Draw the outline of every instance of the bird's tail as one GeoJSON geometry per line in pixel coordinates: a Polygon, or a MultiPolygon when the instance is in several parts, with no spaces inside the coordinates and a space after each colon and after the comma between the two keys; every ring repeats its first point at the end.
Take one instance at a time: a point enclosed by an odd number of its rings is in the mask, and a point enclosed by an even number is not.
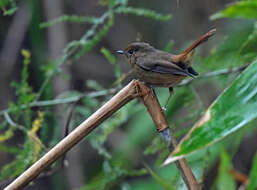
{"type": "Polygon", "coordinates": [[[188,48],[182,53],[179,56],[179,60],[181,60],[188,59],[185,57],[188,57],[186,56],[194,53],[192,51],[198,46],[202,43],[206,41],[212,36],[215,34],[216,30],[217,29],[213,29],[211,30],[207,33],[203,35],[197,40],[188,48]]]}

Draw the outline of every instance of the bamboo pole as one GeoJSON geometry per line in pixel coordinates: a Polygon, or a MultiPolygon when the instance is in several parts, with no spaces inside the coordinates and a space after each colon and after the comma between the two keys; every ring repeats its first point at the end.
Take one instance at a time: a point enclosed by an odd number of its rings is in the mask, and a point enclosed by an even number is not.
{"type": "MultiPolygon", "coordinates": [[[[129,102],[135,98],[140,97],[140,98],[146,107],[154,122],[156,126],[157,130],[163,138],[164,141],[169,144],[171,143],[176,147],[176,141],[172,133],[170,133],[169,127],[161,108],[159,102],[157,98],[152,92],[150,88],[143,83],[136,80],[132,80],[129,84],[122,89],[112,98],[81,124],[55,146],[41,158],[30,167],[3,190],[17,190],[23,188],[33,180],[59,158],[63,155],[80,141],[98,126],[105,120],[118,110],[124,105],[129,102]]],[[[177,160],[176,165],[180,172],[185,183],[190,190],[198,190],[199,187],[195,178],[190,168],[185,159],[182,159],[178,161],[177,160]]]]}

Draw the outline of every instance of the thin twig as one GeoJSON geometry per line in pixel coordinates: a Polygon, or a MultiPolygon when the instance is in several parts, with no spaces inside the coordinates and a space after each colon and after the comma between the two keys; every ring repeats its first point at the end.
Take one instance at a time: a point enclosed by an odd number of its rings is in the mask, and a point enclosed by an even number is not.
{"type": "Polygon", "coordinates": [[[27,129],[25,129],[27,128],[23,126],[14,122],[11,118],[8,113],[4,113],[4,116],[6,120],[9,124],[9,125],[18,129],[22,131],[26,134],[32,139],[33,139],[33,141],[37,143],[40,147],[44,149],[44,151],[45,151],[49,150],[47,148],[36,135],[32,133],[27,129]]]}
{"type": "MultiPolygon", "coordinates": [[[[116,92],[117,92],[118,89],[117,88],[113,88],[111,89],[103,90],[94,92],[86,93],[76,96],[74,96],[66,98],[58,98],[53,100],[49,100],[41,101],[32,102],[28,105],[21,105],[21,109],[25,109],[29,106],[30,107],[36,107],[51,106],[61,104],[65,104],[75,102],[79,100],[84,97],[90,97],[92,98],[104,96],[108,94],[112,94],[116,92]]],[[[5,114],[6,113],[10,113],[11,111],[11,109],[7,109],[0,111],[0,116],[5,114]]]]}
{"type": "Polygon", "coordinates": [[[18,129],[26,133],[29,131],[25,128],[25,127],[14,122],[11,118],[7,112],[6,113],[5,111],[4,116],[9,125],[18,129]]]}
{"type": "MultiPolygon", "coordinates": [[[[234,68],[229,69],[231,68],[222,69],[211,72],[207,72],[202,74],[198,77],[197,78],[197,79],[201,79],[223,75],[234,73],[240,72],[247,68],[250,65],[248,64],[244,65],[238,67],[234,68]]],[[[186,79],[182,81],[178,86],[178,87],[187,85],[194,81],[197,81],[194,79],[186,79]]]]}
{"type": "Polygon", "coordinates": [[[38,101],[39,100],[46,87],[51,80],[54,75],[58,69],[64,62],[69,60],[70,58],[70,61],[81,48],[81,46],[84,46],[86,41],[91,37],[92,37],[95,32],[100,24],[104,23],[105,21],[109,16],[112,12],[113,11],[108,10],[108,11],[98,18],[98,22],[92,25],[90,29],[82,36],[80,40],[71,42],[67,44],[66,48],[64,49],[64,53],[61,57],[61,58],[57,60],[55,66],[50,73],[46,78],[40,88],[38,94],[37,92],[36,101],[38,101]]]}
{"type": "MultiPolygon", "coordinates": [[[[69,109],[68,114],[67,120],[65,126],[65,130],[64,137],[68,136],[68,135],[70,131],[70,124],[73,114],[74,109],[77,104],[78,103],[80,99],[78,101],[74,102],[71,104],[69,109]]],[[[67,165],[69,164],[67,159],[66,158],[66,153],[65,153],[62,158],[62,161],[61,162],[63,166],[67,165]]]]}

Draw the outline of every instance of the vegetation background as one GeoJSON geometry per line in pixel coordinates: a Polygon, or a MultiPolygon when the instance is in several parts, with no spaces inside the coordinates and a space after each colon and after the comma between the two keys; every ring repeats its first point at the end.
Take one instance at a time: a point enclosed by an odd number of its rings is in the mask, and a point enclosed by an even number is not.
{"type": "MultiPolygon", "coordinates": [[[[257,135],[256,131],[257,85],[257,0],[226,1],[196,0],[192,1],[144,0],[86,0],[65,1],[57,0],[32,1],[0,0],[1,15],[0,20],[0,62],[1,66],[0,83],[0,182],[1,189],[22,172],[64,137],[67,126],[72,130],[111,97],[123,85],[117,80],[130,69],[124,58],[115,54],[115,50],[122,49],[130,42],[140,39],[168,52],[179,53],[193,41],[212,28],[218,28],[215,36],[197,49],[197,53],[193,61],[194,66],[201,76],[175,89],[175,93],[171,100],[166,113],[167,119],[178,140],[186,134],[214,101],[211,111],[211,121],[200,126],[204,133],[196,130],[191,144],[181,145],[183,154],[191,154],[186,158],[203,189],[257,189],[257,135]]],[[[139,101],[133,101],[121,109],[68,153],[65,158],[56,163],[42,176],[24,189],[86,189],[120,189],[124,190],[137,189],[185,189],[185,186],[174,164],[159,168],[169,154],[145,109],[139,101]]],[[[168,95],[167,89],[158,89],[157,94],[163,105],[168,95]]]]}

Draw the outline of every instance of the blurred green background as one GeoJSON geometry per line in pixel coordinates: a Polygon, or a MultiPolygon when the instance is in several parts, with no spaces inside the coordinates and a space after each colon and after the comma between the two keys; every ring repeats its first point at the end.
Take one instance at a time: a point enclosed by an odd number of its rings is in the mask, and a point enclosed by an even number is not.
{"type": "MultiPolygon", "coordinates": [[[[65,1],[57,0],[32,1],[0,0],[0,63],[1,67],[0,85],[0,188],[2,189],[64,137],[67,126],[71,130],[88,117],[113,96],[114,92],[126,84],[129,80],[121,84],[118,79],[130,69],[124,57],[115,54],[116,50],[123,49],[131,42],[139,40],[149,43],[155,47],[174,54],[180,53],[192,42],[211,29],[217,28],[216,35],[198,48],[193,60],[194,67],[201,75],[192,81],[186,80],[178,87],[174,89],[174,94],[165,113],[168,121],[179,142],[193,126],[198,127],[193,129],[188,137],[181,144],[181,152],[172,155],[185,155],[202,189],[257,189],[257,135],[256,130],[257,84],[257,0],[226,1],[196,0],[192,1],[144,0],[86,0],[65,1]],[[195,124],[215,100],[213,106],[209,110],[212,116],[206,124],[195,124]]],[[[160,164],[170,155],[145,108],[138,99],[126,105],[66,154],[65,159],[60,159],[45,173],[24,189],[75,189],[79,190],[108,189],[132,190],[137,189],[187,189],[174,163],[160,169],[160,164]]],[[[168,96],[168,89],[157,88],[156,92],[163,106],[168,96]]]]}

